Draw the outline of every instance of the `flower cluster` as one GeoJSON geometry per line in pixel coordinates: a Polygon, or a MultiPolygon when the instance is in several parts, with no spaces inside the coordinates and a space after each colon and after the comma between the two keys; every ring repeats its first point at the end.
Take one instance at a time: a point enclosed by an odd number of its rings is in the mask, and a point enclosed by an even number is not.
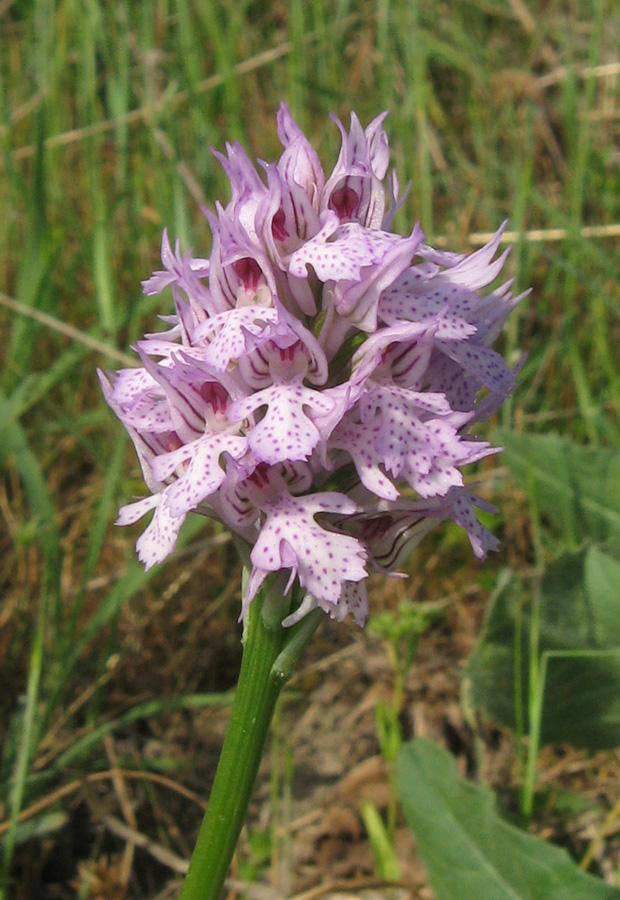
{"type": "Polygon", "coordinates": [[[172,248],[164,231],[161,256],[164,268],[143,283],[146,294],[157,294],[170,285],[176,310],[164,332],[149,335],[136,346],[142,365],[101,379],[105,397],[133,439],[151,495],[123,507],[117,523],[128,526],[153,509],[154,516],[136,546],[147,569],[170,554],[189,511],[208,513],[227,525],[248,547],[251,564],[244,610],[270,573],[288,573],[287,592],[297,578],[306,597],[285,623],[292,624],[317,605],[339,620],[350,614],[361,624],[368,613],[365,581],[370,568],[389,573],[436,522],[450,518],[467,530],[475,554],[482,558],[497,541],[478,520],[475,509],[486,505],[464,486],[461,467],[497,451],[471,434],[472,426],[495,411],[514,387],[517,375],[491,346],[516,302],[508,282],[486,294],[480,292],[498,277],[507,253],[496,256],[502,232],[469,257],[430,248],[418,224],[408,237],[390,231],[400,203],[396,175],[388,175],[389,148],[381,114],[364,130],[353,113],[349,133],[335,120],[342,134],[342,149],[331,175],[326,177],[317,154],[283,104],[276,120],[283,149],[279,161],[255,166],[239,144],[228,145],[226,156],[216,153],[231,183],[231,202],[206,213],[214,240],[208,260],[172,248]]]}

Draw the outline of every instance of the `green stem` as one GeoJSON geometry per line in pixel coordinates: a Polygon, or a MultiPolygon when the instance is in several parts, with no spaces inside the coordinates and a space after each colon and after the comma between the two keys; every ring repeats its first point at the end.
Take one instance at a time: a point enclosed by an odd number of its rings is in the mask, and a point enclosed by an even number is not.
{"type": "Polygon", "coordinates": [[[218,900],[234,853],[250,800],[277,699],[293,668],[319,622],[319,617],[311,615],[314,628],[310,629],[305,618],[295,628],[285,629],[278,623],[269,623],[269,616],[262,616],[263,606],[273,606],[273,599],[261,592],[251,603],[246,615],[242,664],[230,718],[208,805],[179,900],[218,900]],[[290,646],[294,648],[284,667],[273,665],[290,646]],[[300,632],[305,639],[300,641],[300,632]]]}

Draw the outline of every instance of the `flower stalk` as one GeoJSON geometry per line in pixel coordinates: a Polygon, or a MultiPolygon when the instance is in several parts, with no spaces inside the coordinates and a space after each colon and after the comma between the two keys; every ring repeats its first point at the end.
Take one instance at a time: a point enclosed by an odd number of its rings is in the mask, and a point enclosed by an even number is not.
{"type": "MultiPolygon", "coordinates": [[[[280,624],[265,622],[264,609],[272,599],[262,587],[246,614],[244,622],[244,645],[240,674],[224,743],[206,811],[192,856],[189,868],[179,900],[218,900],[243,826],[278,697],[320,622],[323,612],[316,610],[292,628],[286,629],[280,624]]],[[[279,590],[277,579],[271,590],[279,590]]]]}

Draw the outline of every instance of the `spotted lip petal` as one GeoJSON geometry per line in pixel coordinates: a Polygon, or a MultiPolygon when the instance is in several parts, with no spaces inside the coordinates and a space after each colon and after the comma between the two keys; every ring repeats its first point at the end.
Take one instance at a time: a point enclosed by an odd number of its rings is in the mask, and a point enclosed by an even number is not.
{"type": "Polygon", "coordinates": [[[248,440],[249,445],[257,459],[270,465],[289,460],[307,460],[321,439],[321,433],[313,421],[313,416],[326,415],[333,409],[334,402],[327,396],[298,384],[279,384],[253,394],[246,399],[237,401],[230,407],[230,420],[238,422],[251,416],[261,408],[265,407],[264,415],[254,426],[248,440]]]}
{"type": "Polygon", "coordinates": [[[220,465],[220,458],[224,453],[234,459],[239,459],[247,452],[248,446],[247,437],[225,434],[215,434],[206,436],[195,443],[189,465],[183,475],[171,485],[167,492],[166,505],[173,516],[183,515],[195,509],[221,486],[227,475],[225,468],[220,465]]]}
{"type": "Polygon", "coordinates": [[[475,555],[483,558],[498,542],[477,518],[477,510],[490,508],[464,485],[462,468],[498,450],[469,434],[473,425],[491,415],[515,387],[521,363],[510,369],[492,346],[507,316],[524,295],[513,295],[510,279],[494,289],[509,251],[499,252],[504,225],[485,246],[468,256],[428,246],[419,224],[404,237],[392,232],[393,215],[402,203],[395,174],[389,175],[389,147],[381,113],[364,129],[353,112],[349,131],[335,119],[343,140],[337,162],[327,176],[310,142],[283,103],[276,118],[282,153],[277,161],[254,164],[238,142],[226,145],[226,153],[215,153],[231,183],[231,200],[205,212],[213,237],[209,259],[195,258],[162,233],[162,268],[142,283],[147,295],[170,289],[175,308],[162,318],[166,330],[146,335],[136,346],[141,366],[100,377],[105,398],[132,437],[150,495],[122,507],[117,524],[130,526],[149,513],[153,516],[137,544],[138,556],[148,569],[171,554],[186,515],[194,510],[217,518],[250,546],[251,571],[243,604],[244,611],[266,578],[276,575],[303,588],[304,600],[283,622],[290,627],[317,607],[338,621],[349,615],[361,626],[368,614],[367,568],[394,575],[408,553],[435,524],[450,518],[467,532],[475,555]]]}
{"type": "MultiPolygon", "coordinates": [[[[292,577],[297,577],[302,587],[318,600],[335,606],[341,597],[344,581],[358,582],[366,577],[366,551],[358,540],[349,536],[328,531],[320,526],[313,517],[317,512],[348,513],[356,512],[356,505],[344,495],[334,492],[322,493],[296,498],[283,492],[274,504],[265,505],[266,519],[251,553],[254,572],[268,573],[290,568],[292,577]]],[[[246,606],[253,597],[254,581],[245,600],[246,606]]]]}
{"type": "Polygon", "coordinates": [[[265,309],[261,306],[248,306],[229,310],[212,317],[197,329],[194,339],[205,342],[204,360],[213,366],[217,372],[225,372],[232,363],[248,353],[248,339],[253,335],[261,335],[269,322],[277,321],[277,312],[273,308],[265,309]]]}
{"type": "Polygon", "coordinates": [[[365,229],[357,223],[341,225],[335,213],[328,212],[320,232],[291,256],[288,269],[297,277],[306,277],[308,265],[312,267],[321,282],[333,281],[358,282],[362,281],[362,273],[370,267],[382,263],[388,253],[395,247],[405,246],[407,258],[411,258],[415,248],[410,245],[407,238],[383,232],[375,232],[365,229]]]}
{"type": "Polygon", "coordinates": [[[332,448],[345,451],[349,454],[353,461],[361,481],[368,491],[380,498],[388,500],[397,500],[399,492],[383,470],[384,459],[378,449],[378,445],[382,427],[382,418],[378,415],[374,420],[365,423],[357,422],[351,419],[343,419],[332,434],[330,444],[332,448]]]}

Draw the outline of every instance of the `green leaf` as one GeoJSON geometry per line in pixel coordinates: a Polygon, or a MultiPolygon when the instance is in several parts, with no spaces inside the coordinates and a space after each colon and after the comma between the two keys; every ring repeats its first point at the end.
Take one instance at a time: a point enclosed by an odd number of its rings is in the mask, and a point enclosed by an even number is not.
{"type": "Polygon", "coordinates": [[[439,900],[583,900],[620,900],[620,891],[582,872],[570,859],[567,853],[504,822],[494,810],[494,798],[491,792],[459,778],[452,757],[429,740],[420,738],[405,745],[398,763],[399,791],[406,821],[415,834],[418,847],[427,869],[430,883],[439,900]]]}
{"type": "MultiPolygon", "coordinates": [[[[543,703],[541,738],[543,743],[565,742],[592,750],[617,747],[620,743],[620,563],[593,546],[575,553],[566,553],[548,568],[541,585],[539,611],[541,675],[546,675],[543,703]]],[[[509,576],[502,579],[489,607],[482,633],[467,667],[465,685],[471,705],[484,708],[496,722],[517,729],[515,654],[520,654],[522,679],[521,696],[525,698],[529,692],[529,637],[533,622],[531,603],[523,600],[517,580],[509,576]]],[[[523,710],[524,724],[528,732],[527,710],[523,710]]]]}
{"type": "Polygon", "coordinates": [[[376,874],[382,879],[397,881],[401,876],[400,865],[394,847],[384,823],[376,807],[365,799],[361,806],[361,813],[375,861],[376,874]]]}
{"type": "Polygon", "coordinates": [[[620,452],[613,448],[584,447],[576,444],[569,439],[558,435],[519,435],[507,430],[498,430],[495,434],[496,442],[504,446],[506,459],[513,474],[524,484],[532,485],[535,492],[535,502],[540,514],[548,519],[558,532],[576,546],[586,540],[609,541],[620,542],[620,452]]]}
{"type": "Polygon", "coordinates": [[[592,546],[586,555],[584,570],[585,589],[593,608],[598,641],[604,646],[615,646],[620,647],[620,561],[592,546]]]}

